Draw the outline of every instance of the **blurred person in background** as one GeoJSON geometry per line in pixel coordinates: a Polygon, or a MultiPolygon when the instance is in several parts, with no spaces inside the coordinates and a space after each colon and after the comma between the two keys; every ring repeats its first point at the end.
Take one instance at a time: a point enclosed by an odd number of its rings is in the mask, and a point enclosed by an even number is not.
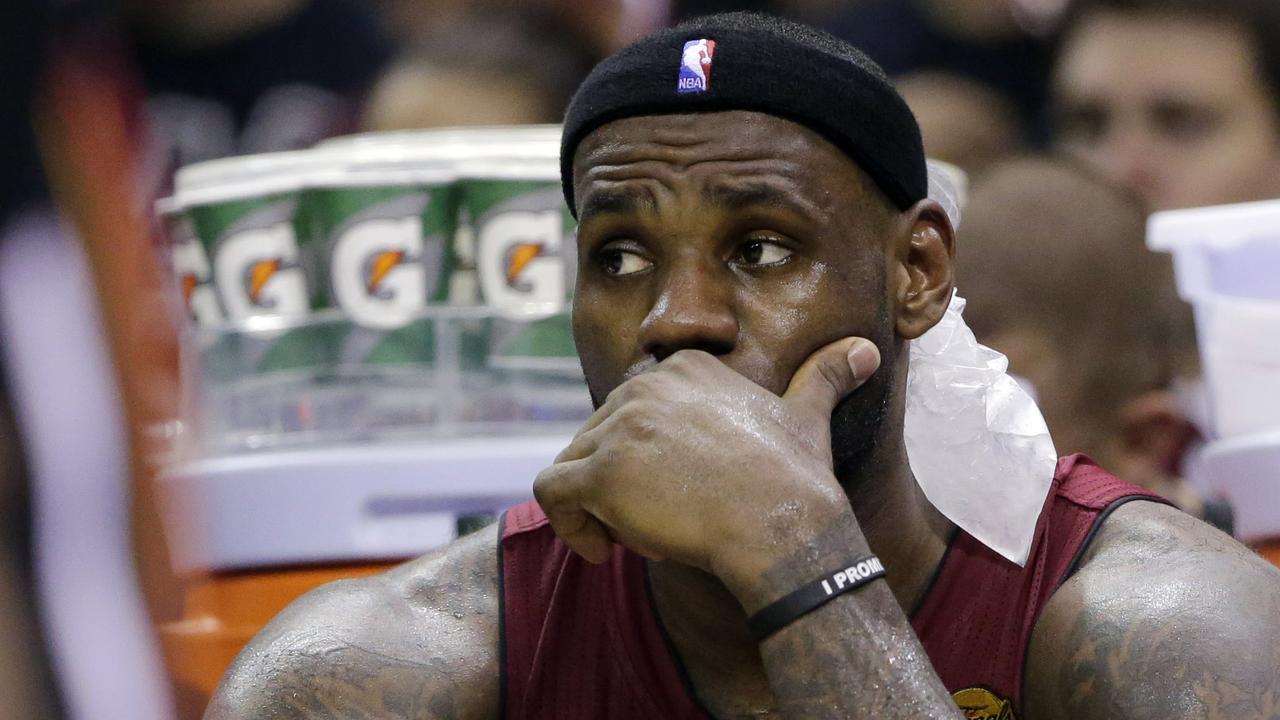
{"type": "Polygon", "coordinates": [[[1199,435],[1170,392],[1181,354],[1195,352],[1184,303],[1176,295],[1168,256],[1149,252],[1144,245],[1145,213],[1136,196],[1064,161],[1025,156],[996,166],[973,186],[959,237],[956,286],[969,301],[965,315],[978,340],[1008,355],[1010,372],[1031,383],[1057,447],[1081,450],[1123,479],[1161,494],[1189,512],[1230,531],[1230,509],[1220,500],[1205,501],[1178,475],[1184,452],[1199,435]],[[1021,219],[1034,216],[1041,231],[1029,236],[1021,219]]]}
{"type": "MultiPolygon", "coordinates": [[[[385,29],[401,46],[411,48],[452,40],[456,42],[464,32],[477,30],[479,25],[496,22],[514,22],[541,36],[554,35],[559,41],[558,54],[573,54],[583,65],[583,73],[602,58],[640,36],[667,24],[671,16],[671,0],[593,0],[587,3],[576,0],[524,0],[518,3],[501,0],[381,0],[378,5],[385,29]]],[[[473,51],[484,53],[494,50],[493,42],[483,35],[473,37],[473,51]]]]}
{"type": "Polygon", "coordinates": [[[166,178],[174,168],[203,160],[232,155],[302,148],[330,136],[354,131],[365,96],[391,56],[392,48],[380,30],[374,10],[358,0],[127,0],[123,5],[126,36],[145,96],[145,117],[155,145],[147,150],[157,178],[166,178]]]}
{"type": "Polygon", "coordinates": [[[58,717],[53,683],[41,629],[37,620],[32,560],[30,506],[28,479],[21,456],[21,448],[4,377],[4,368],[0,366],[0,696],[8,717],[36,720],[58,717]]]}
{"type": "MultiPolygon", "coordinates": [[[[60,704],[50,663],[36,596],[30,482],[11,396],[9,371],[0,352],[0,716],[35,720],[52,720],[61,716],[60,704]]],[[[0,5],[0,65],[6,69],[0,76],[0,168],[0,255],[16,218],[47,207],[49,201],[37,151],[31,113],[46,62],[50,19],[48,6],[39,0],[15,0],[0,5]]],[[[0,328],[0,351],[5,347],[8,339],[0,328]]]]}
{"type": "MultiPolygon", "coordinates": [[[[10,656],[27,654],[37,677],[20,681],[26,693],[0,691],[0,703],[16,717],[42,717],[41,707],[19,708],[22,702],[52,708],[38,671],[46,656],[66,717],[132,720],[172,718],[173,712],[153,625],[177,615],[181,600],[168,560],[153,496],[155,428],[175,416],[177,383],[176,335],[159,260],[149,229],[151,175],[143,170],[145,121],[137,78],[122,39],[116,5],[102,0],[73,0],[57,3],[18,2],[18,17],[5,22],[6,82],[19,86],[5,105],[6,151],[21,150],[6,168],[0,239],[0,365],[12,420],[0,435],[4,468],[6,541],[31,528],[31,583],[5,577],[4,591],[28,592],[41,633],[24,628],[20,619],[2,626],[22,639],[3,643],[10,656]]],[[[6,658],[0,673],[25,667],[6,658]]]]}
{"type": "Polygon", "coordinates": [[[1061,31],[1053,82],[1053,103],[1058,147],[1115,181],[1136,191],[1152,211],[1280,197],[1280,4],[1274,0],[1076,0],[1068,10],[1061,31]]]}
{"type": "Polygon", "coordinates": [[[1041,145],[1047,135],[1042,111],[1046,101],[1051,55],[1049,44],[1042,35],[1057,3],[1021,0],[861,0],[855,3],[833,4],[816,24],[865,51],[894,78],[922,71],[942,72],[984,86],[984,93],[997,95],[1016,108],[1021,132],[1031,144],[1041,145]]]}
{"type": "Polygon", "coordinates": [[[931,71],[921,71],[897,78],[895,84],[918,120],[927,155],[932,159],[948,162],[964,170],[970,179],[975,179],[994,163],[1017,154],[1024,149],[1021,115],[1014,104],[989,86],[954,73],[931,71]]]}
{"type": "Polygon", "coordinates": [[[382,29],[400,46],[411,46],[433,36],[447,33],[449,29],[474,17],[502,11],[503,7],[510,5],[500,0],[375,0],[382,29]]]}
{"type": "Polygon", "coordinates": [[[451,27],[449,33],[425,40],[396,60],[372,91],[360,126],[367,131],[478,125],[511,125],[558,122],[571,93],[588,68],[578,53],[566,49],[567,39],[548,26],[525,22],[515,17],[500,17],[487,20],[469,19],[451,27]]]}

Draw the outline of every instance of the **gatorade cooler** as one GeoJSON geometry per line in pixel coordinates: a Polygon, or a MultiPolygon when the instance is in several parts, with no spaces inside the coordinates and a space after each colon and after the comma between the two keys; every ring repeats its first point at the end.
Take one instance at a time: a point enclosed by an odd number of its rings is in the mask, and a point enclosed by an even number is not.
{"type": "Polygon", "coordinates": [[[1212,419],[1213,438],[1202,457],[1211,492],[1225,494],[1235,509],[1236,533],[1275,563],[1280,565],[1280,363],[1280,282],[1276,282],[1280,261],[1280,200],[1155,213],[1148,224],[1148,246],[1155,251],[1172,252],[1179,294],[1194,307],[1200,353],[1212,419]]]}
{"type": "Polygon", "coordinates": [[[185,419],[159,492],[176,568],[187,581],[184,618],[159,629],[185,717],[198,717],[231,660],[268,620],[301,594],[329,580],[371,574],[440,546],[531,496],[532,479],[560,452],[592,409],[573,347],[567,312],[576,262],[572,220],[558,191],[558,127],[403,132],[335,140],[305,151],[227,159],[185,168],[177,174],[174,196],[159,206],[171,234],[173,264],[191,319],[183,338],[185,419]]]}

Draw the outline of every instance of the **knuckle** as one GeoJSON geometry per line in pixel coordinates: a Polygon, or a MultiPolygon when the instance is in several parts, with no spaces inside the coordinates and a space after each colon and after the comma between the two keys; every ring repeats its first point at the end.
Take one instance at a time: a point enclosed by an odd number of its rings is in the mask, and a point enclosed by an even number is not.
{"type": "Polygon", "coordinates": [[[553,501],[557,495],[557,481],[558,473],[553,465],[541,471],[535,478],[533,485],[533,493],[536,500],[541,504],[545,504],[553,501]]]}
{"type": "Polygon", "coordinates": [[[552,467],[578,457],[582,454],[584,442],[580,436],[575,438],[567,446],[560,451],[554,459],[552,467]]]}
{"type": "Polygon", "coordinates": [[[852,372],[840,368],[828,362],[821,362],[816,365],[817,374],[834,390],[839,391],[846,385],[845,378],[847,373],[852,372]]]}
{"type": "Polygon", "coordinates": [[[658,433],[659,425],[653,411],[653,403],[638,401],[629,404],[619,412],[619,421],[628,437],[633,439],[648,440],[654,438],[658,433]]]}

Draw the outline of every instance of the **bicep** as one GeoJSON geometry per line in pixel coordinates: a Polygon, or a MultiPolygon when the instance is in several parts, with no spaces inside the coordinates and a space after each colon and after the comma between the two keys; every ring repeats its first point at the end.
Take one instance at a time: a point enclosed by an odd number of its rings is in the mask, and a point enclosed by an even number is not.
{"type": "Polygon", "coordinates": [[[499,688],[498,630],[492,589],[452,581],[454,577],[474,577],[473,569],[454,565],[428,567],[383,577],[341,581],[322,587],[298,600],[260,632],[229,669],[206,712],[206,720],[253,718],[287,719],[354,718],[495,718],[499,688]]]}
{"type": "Polygon", "coordinates": [[[1029,651],[1023,706],[1028,720],[1050,720],[1100,716],[1126,720],[1196,718],[1280,718],[1280,575],[1246,558],[1189,554],[1167,556],[1157,565],[1112,565],[1081,572],[1056,592],[1036,626],[1029,651]]]}

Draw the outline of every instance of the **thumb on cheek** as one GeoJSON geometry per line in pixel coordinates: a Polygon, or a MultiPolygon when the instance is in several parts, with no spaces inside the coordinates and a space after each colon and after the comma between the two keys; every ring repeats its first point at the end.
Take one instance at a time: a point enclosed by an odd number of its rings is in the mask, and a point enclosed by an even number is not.
{"type": "Polygon", "coordinates": [[[838,402],[858,387],[879,368],[880,356],[877,346],[868,339],[853,337],[836,341],[821,348],[810,355],[793,376],[791,382],[783,396],[787,400],[813,409],[829,417],[838,402]]]}
{"type": "Polygon", "coordinates": [[[864,383],[880,367],[881,357],[877,346],[869,340],[856,338],[846,351],[846,359],[854,376],[856,384],[850,391],[864,383]]]}

